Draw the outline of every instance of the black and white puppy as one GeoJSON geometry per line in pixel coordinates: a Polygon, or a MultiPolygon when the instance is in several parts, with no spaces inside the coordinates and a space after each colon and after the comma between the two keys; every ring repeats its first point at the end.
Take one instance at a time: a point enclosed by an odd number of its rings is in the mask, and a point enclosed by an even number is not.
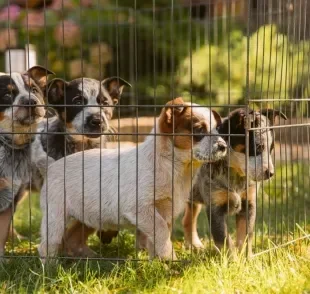
{"type": "MultiPolygon", "coordinates": [[[[71,154],[81,151],[96,148],[105,148],[111,130],[109,122],[112,118],[114,107],[119,102],[124,86],[132,87],[128,82],[118,77],[111,77],[101,81],[88,78],[79,78],[68,82],[58,78],[54,79],[49,83],[47,96],[49,106],[56,110],[57,115],[47,119],[41,123],[40,130],[42,133],[37,136],[33,146],[33,150],[37,168],[35,172],[35,185],[39,190],[43,183],[47,166],[52,162],[71,154]]],[[[93,229],[83,228],[81,223],[75,222],[67,234],[66,243],[67,250],[72,255],[90,255],[91,253],[85,244],[89,235],[95,231],[93,229]],[[81,252],[81,246],[86,252],[81,252]],[[81,235],[83,231],[84,236],[81,235]]]]}
{"type": "Polygon", "coordinates": [[[44,101],[44,91],[47,81],[47,76],[52,72],[40,66],[35,66],[23,73],[1,73],[0,78],[0,229],[0,257],[4,255],[4,250],[7,239],[13,213],[14,213],[16,205],[23,194],[25,184],[30,180],[31,162],[31,150],[30,146],[34,139],[38,124],[45,116],[44,101]]]}

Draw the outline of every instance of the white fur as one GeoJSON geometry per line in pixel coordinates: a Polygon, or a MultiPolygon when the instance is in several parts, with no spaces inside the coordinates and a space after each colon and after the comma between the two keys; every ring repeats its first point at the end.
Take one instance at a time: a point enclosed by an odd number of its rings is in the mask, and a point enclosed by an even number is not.
{"type": "MultiPolygon", "coordinates": [[[[170,238],[170,227],[174,218],[178,216],[184,209],[191,188],[192,180],[200,169],[195,167],[191,168],[191,158],[197,161],[203,157],[212,159],[219,157],[216,151],[220,142],[226,144],[219,136],[207,136],[194,146],[195,153],[190,149],[180,149],[173,147],[172,140],[166,136],[153,136],[154,129],[144,142],[137,147],[130,148],[123,150],[95,149],[77,153],[67,157],[66,162],[62,159],[58,160],[49,167],[47,178],[41,190],[41,206],[43,214],[41,226],[41,233],[42,237],[39,252],[41,257],[55,256],[62,240],[65,224],[69,217],[74,217],[89,226],[99,230],[118,229],[118,224],[122,227],[137,227],[148,239],[148,250],[151,256],[155,255],[161,258],[175,258],[175,256],[170,238]],[[200,154],[196,159],[195,154],[200,154]]],[[[202,119],[208,119],[209,109],[206,109],[202,119]]],[[[215,127],[214,118],[212,114],[210,125],[215,127]]],[[[160,130],[157,122],[156,130],[160,130]]],[[[221,154],[225,157],[225,152],[221,154]]]]}

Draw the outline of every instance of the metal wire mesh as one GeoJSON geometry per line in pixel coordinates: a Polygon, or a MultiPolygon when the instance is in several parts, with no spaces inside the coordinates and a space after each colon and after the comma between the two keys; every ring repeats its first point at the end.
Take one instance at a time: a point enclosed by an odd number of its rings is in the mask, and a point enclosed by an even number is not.
{"type": "MultiPolygon", "coordinates": [[[[298,240],[309,237],[309,161],[309,48],[308,1],[250,1],[235,0],[217,1],[171,0],[169,5],[154,0],[149,4],[116,0],[108,6],[103,1],[41,1],[37,8],[29,1],[17,11],[13,1],[4,2],[0,16],[0,37],[3,41],[0,65],[11,78],[9,85],[15,84],[13,72],[23,72],[36,64],[40,64],[56,73],[56,77],[68,82],[83,77],[79,82],[62,83],[56,90],[63,94],[61,102],[50,101],[53,88],[45,85],[42,89],[48,111],[45,129],[37,129],[35,125],[26,132],[7,128],[3,119],[9,109],[19,108],[19,104],[9,103],[1,97],[0,121],[1,135],[4,140],[25,134],[35,137],[45,136],[44,148],[46,188],[45,209],[49,211],[48,195],[55,187],[48,185],[48,159],[53,152],[54,159],[64,158],[62,185],[65,198],[59,204],[65,212],[68,203],[66,197],[68,184],[67,157],[78,151],[82,152],[81,163],[81,185],[82,223],[90,223],[84,215],[85,189],[85,167],[84,150],[100,147],[100,159],[104,148],[118,148],[117,179],[117,222],[114,227],[118,234],[109,245],[93,235],[88,241],[91,247],[98,255],[94,257],[86,254],[64,254],[66,258],[98,258],[111,260],[130,259],[148,259],[138,248],[141,222],[139,194],[145,192],[138,189],[144,179],[140,170],[144,163],[140,158],[140,144],[149,136],[154,138],[152,163],[157,161],[159,139],[168,135],[176,145],[176,125],[173,119],[172,134],[161,134],[157,128],[156,119],[167,102],[181,95],[185,101],[200,104],[192,107],[191,119],[195,108],[208,107],[226,117],[234,110],[244,108],[244,133],[231,133],[235,126],[229,121],[227,132],[223,133],[230,151],[236,138],[242,138],[245,174],[242,179],[246,182],[242,201],[244,217],[245,234],[249,234],[251,194],[255,193],[256,217],[254,229],[253,252],[258,254],[270,249],[270,244],[281,246],[292,243],[297,246],[298,240]],[[130,230],[123,229],[121,182],[122,164],[122,148],[127,146],[135,147],[134,174],[135,190],[134,209],[136,213],[135,223],[130,230]],[[105,88],[89,82],[89,78],[102,82],[110,76],[116,76],[118,104],[102,104],[85,97],[75,106],[70,99],[71,92],[78,88],[80,92],[91,91],[104,96],[110,84],[105,88]],[[273,177],[269,180],[253,182],[249,175],[252,169],[258,174],[264,169],[263,165],[250,159],[260,154],[250,154],[251,140],[262,141],[266,136],[267,161],[275,164],[273,177]],[[114,111],[113,118],[108,117],[109,131],[89,131],[85,123],[92,108],[99,108],[104,112],[114,111]],[[276,108],[287,116],[287,120],[276,118],[274,123],[256,124],[251,121],[252,108],[261,113],[264,108],[268,108],[267,117],[276,108]],[[63,122],[63,129],[52,129],[55,116],[63,122]],[[133,85],[120,91],[121,78],[133,85]],[[54,152],[60,141],[62,150],[54,152]],[[99,138],[95,145],[91,138],[99,138]],[[274,144],[274,153],[269,147],[274,144]]],[[[37,158],[31,158],[31,147],[27,159],[27,179],[23,179],[22,186],[27,186],[30,196],[22,204],[15,200],[10,207],[12,214],[12,236],[6,244],[5,257],[37,257],[41,211],[39,207],[40,186],[33,185],[37,178],[32,166],[37,158]],[[19,240],[13,233],[14,228],[26,235],[26,240],[19,240]]],[[[174,216],[175,196],[178,183],[175,173],[175,149],[172,148],[171,205],[166,213],[177,219],[171,223],[171,237],[180,259],[192,259],[195,245],[185,249],[181,216],[174,216]]],[[[199,214],[198,231],[207,253],[213,252],[212,226],[213,204],[199,214]]],[[[157,211],[158,169],[154,163],[151,185],[153,216],[157,211]]],[[[99,180],[99,233],[105,229],[102,191],[107,189],[99,180]]],[[[239,167],[228,168],[225,188],[227,201],[236,186],[231,178],[239,167]]],[[[14,169],[16,148],[11,149],[11,164],[0,169],[11,168],[11,190],[13,194],[15,175],[18,169],[14,169]]],[[[211,178],[214,169],[211,163],[205,172],[210,178],[207,194],[211,196],[219,189],[211,178]]],[[[187,197],[192,200],[195,179],[192,163],[190,169],[191,193],[187,197]]],[[[236,237],[234,222],[230,216],[228,222],[229,232],[236,237]]],[[[80,234],[86,236],[91,229],[82,224],[80,234]]],[[[99,174],[92,177],[104,178],[103,161],[99,168],[99,174]]],[[[195,203],[190,201],[192,217],[195,203]]],[[[157,238],[154,220],[153,239],[157,238]]],[[[31,87],[25,86],[30,98],[31,87]]],[[[177,136],[189,136],[185,131],[177,136]]],[[[63,218],[65,228],[69,219],[63,218]]],[[[193,127],[190,135],[195,138],[193,127]]],[[[228,151],[228,167],[231,159],[228,151]]],[[[15,119],[11,111],[11,122],[15,119]]]]}

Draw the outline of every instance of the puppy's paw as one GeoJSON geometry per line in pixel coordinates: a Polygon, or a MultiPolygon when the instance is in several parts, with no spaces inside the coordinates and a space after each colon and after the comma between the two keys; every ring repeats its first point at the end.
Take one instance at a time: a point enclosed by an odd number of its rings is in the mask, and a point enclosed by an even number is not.
{"type": "Polygon", "coordinates": [[[199,251],[204,249],[205,248],[203,244],[199,238],[199,235],[198,237],[197,232],[192,232],[191,239],[188,235],[185,239],[185,247],[186,249],[190,249],[193,248],[195,250],[199,251]]]}
{"type": "Polygon", "coordinates": [[[86,245],[78,247],[66,247],[65,251],[64,249],[64,254],[67,254],[65,255],[75,257],[90,258],[94,258],[98,256],[96,252],[95,252],[86,245]]]}
{"type": "Polygon", "coordinates": [[[138,231],[137,237],[138,249],[143,250],[148,248],[148,241],[149,243],[147,236],[142,233],[143,232],[138,231]]]}

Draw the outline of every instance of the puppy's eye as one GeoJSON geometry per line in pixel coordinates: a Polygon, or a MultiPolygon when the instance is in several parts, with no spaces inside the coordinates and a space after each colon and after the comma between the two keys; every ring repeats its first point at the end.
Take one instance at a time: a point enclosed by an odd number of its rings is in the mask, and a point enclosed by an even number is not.
{"type": "Polygon", "coordinates": [[[35,93],[34,94],[38,93],[38,89],[34,87],[31,88],[31,93],[35,93]]]}
{"type": "Polygon", "coordinates": [[[205,137],[206,133],[204,128],[200,127],[195,127],[197,128],[193,128],[193,132],[195,141],[198,142],[200,141],[205,137]]]}
{"type": "Polygon", "coordinates": [[[106,106],[110,105],[108,104],[110,103],[106,100],[102,102],[101,105],[106,106]]]}
{"type": "Polygon", "coordinates": [[[86,104],[84,98],[81,96],[75,96],[77,97],[73,98],[72,103],[73,101],[73,104],[77,105],[81,105],[86,104]]]}
{"type": "Polygon", "coordinates": [[[2,98],[3,100],[7,102],[11,102],[12,100],[13,95],[10,93],[6,93],[2,98]]]}

